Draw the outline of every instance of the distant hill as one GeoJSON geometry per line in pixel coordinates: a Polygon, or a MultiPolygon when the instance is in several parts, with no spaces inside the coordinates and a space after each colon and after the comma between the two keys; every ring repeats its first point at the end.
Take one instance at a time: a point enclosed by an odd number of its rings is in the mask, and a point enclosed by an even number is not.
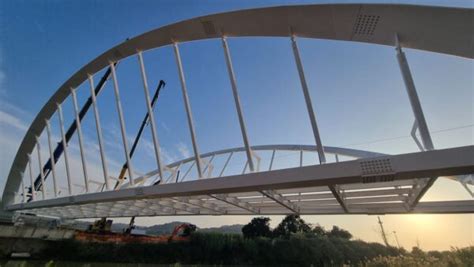
{"type": "Polygon", "coordinates": [[[221,233],[238,234],[242,234],[242,228],[244,225],[239,224],[235,224],[233,225],[224,225],[219,227],[203,228],[198,230],[201,232],[216,232],[221,233]]]}
{"type": "Polygon", "coordinates": [[[146,230],[146,234],[151,235],[157,235],[168,234],[172,233],[175,227],[186,222],[185,222],[176,221],[168,223],[155,225],[147,227],[138,227],[138,229],[144,229],[146,230]]]}
{"type": "MultiPolygon", "coordinates": [[[[157,235],[170,234],[174,229],[177,225],[183,224],[189,222],[173,221],[173,222],[148,226],[136,226],[136,229],[145,230],[147,235],[157,235]]],[[[241,230],[244,225],[238,224],[233,225],[224,225],[219,227],[201,228],[197,227],[197,231],[209,233],[210,232],[222,233],[233,234],[242,234],[241,230]]],[[[75,221],[71,226],[76,229],[85,230],[93,222],[75,221]]],[[[122,233],[124,229],[128,227],[128,224],[120,223],[112,223],[112,232],[122,233]]]]}
{"type": "MultiPolygon", "coordinates": [[[[152,235],[170,234],[173,231],[176,226],[187,222],[174,221],[169,223],[155,225],[147,227],[136,227],[139,229],[145,229],[147,234],[152,235]]],[[[241,230],[243,226],[244,225],[240,225],[236,224],[237,225],[226,225],[218,227],[204,228],[197,228],[197,231],[202,232],[213,232],[224,233],[241,234],[241,230]]]]}

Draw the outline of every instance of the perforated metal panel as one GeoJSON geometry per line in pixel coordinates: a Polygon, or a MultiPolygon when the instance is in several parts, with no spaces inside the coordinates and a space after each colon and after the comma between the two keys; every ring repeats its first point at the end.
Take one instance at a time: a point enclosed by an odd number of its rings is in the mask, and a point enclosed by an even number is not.
{"type": "Polygon", "coordinates": [[[380,16],[377,15],[359,14],[354,25],[354,29],[353,32],[354,34],[363,35],[373,35],[380,19],[380,16]]]}

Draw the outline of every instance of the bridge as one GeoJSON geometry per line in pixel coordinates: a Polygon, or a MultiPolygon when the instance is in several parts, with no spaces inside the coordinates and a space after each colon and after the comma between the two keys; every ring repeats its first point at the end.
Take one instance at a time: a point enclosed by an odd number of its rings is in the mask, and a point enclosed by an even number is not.
{"type": "Polygon", "coordinates": [[[236,11],[194,18],[156,29],[126,41],[110,49],[87,64],[67,80],[53,95],[43,107],[30,126],[19,148],[8,177],[3,195],[3,210],[72,219],[81,218],[182,215],[356,214],[447,213],[474,213],[474,200],[442,201],[420,201],[438,177],[448,177],[459,182],[472,194],[470,187],[474,170],[474,145],[435,150],[404,49],[410,48],[472,59],[474,55],[473,27],[474,10],[470,9],[401,5],[357,4],[322,5],[285,6],[236,11]],[[414,122],[411,134],[420,152],[391,155],[340,147],[326,146],[322,141],[298,45],[299,38],[310,38],[364,43],[393,47],[411,107],[414,122]],[[248,135],[230,50],[232,39],[240,37],[266,37],[287,38],[294,57],[304,98],[300,102],[307,108],[309,121],[315,145],[282,144],[268,145],[254,145],[248,135]],[[195,41],[211,39],[221,42],[238,120],[243,146],[205,153],[200,153],[180,50],[180,43],[195,41]],[[151,98],[145,62],[147,51],[167,47],[172,46],[181,85],[182,103],[175,103],[185,108],[188,128],[194,155],[170,164],[164,164],[153,107],[156,97],[151,98]],[[131,159],[135,145],[130,145],[120,94],[120,78],[116,70],[120,63],[130,57],[136,57],[141,75],[144,98],[143,105],[148,112],[141,130],[150,130],[154,151],[156,169],[147,173],[137,173],[131,159]],[[121,144],[126,161],[117,177],[112,176],[106,153],[98,99],[107,81],[113,84],[113,99],[120,126],[121,144]],[[101,164],[101,176],[92,175],[88,168],[81,122],[88,111],[93,114],[101,164]],[[69,144],[72,137],[78,138],[84,180],[77,178],[70,165],[69,144]],[[297,163],[281,168],[274,168],[275,155],[289,151],[298,157],[297,163]],[[62,103],[71,99],[74,109],[74,118],[64,118],[62,103]],[[80,107],[77,95],[78,88],[84,84],[87,88],[87,101],[80,107]],[[66,175],[62,176],[57,171],[59,160],[63,160],[66,175]],[[62,134],[57,138],[50,132],[54,122],[62,134]],[[213,162],[218,159],[224,163],[218,169],[213,162]],[[72,123],[67,130],[64,122],[71,119],[72,123]],[[309,157],[314,161],[310,164],[304,164],[309,157]],[[244,161],[236,161],[234,157],[244,157],[244,161]],[[48,143],[41,142],[45,137],[48,143]],[[231,165],[234,171],[228,172],[231,165]]]}

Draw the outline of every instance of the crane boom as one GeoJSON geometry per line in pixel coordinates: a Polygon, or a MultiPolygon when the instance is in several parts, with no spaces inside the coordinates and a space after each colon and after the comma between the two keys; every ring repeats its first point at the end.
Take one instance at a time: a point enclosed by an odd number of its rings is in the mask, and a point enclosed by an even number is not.
{"type": "MultiPolygon", "coordinates": [[[[132,158],[142,134],[145,127],[149,120],[149,113],[147,112],[141,124],[134,141],[131,149],[129,153],[129,157],[132,158]]],[[[125,175],[128,168],[126,161],[123,165],[117,181],[114,187],[114,190],[118,189],[119,187],[123,182],[126,178],[125,175]]],[[[162,80],[160,80],[151,102],[151,107],[153,108],[158,98],[160,90],[167,84],[162,80]]],[[[160,182],[161,180],[162,176],[161,178],[160,176],[160,182]]]]}

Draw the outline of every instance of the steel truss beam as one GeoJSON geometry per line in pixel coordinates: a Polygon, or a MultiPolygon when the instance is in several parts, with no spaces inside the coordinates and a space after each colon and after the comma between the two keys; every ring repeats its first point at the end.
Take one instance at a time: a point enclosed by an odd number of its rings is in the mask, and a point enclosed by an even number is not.
{"type": "Polygon", "coordinates": [[[276,192],[273,190],[264,190],[259,192],[261,193],[266,196],[266,197],[271,199],[282,206],[294,212],[294,213],[298,213],[300,212],[300,208],[295,204],[288,200],[280,194],[276,192]]]}
{"type": "Polygon", "coordinates": [[[330,185],[328,186],[333,195],[336,199],[337,201],[346,213],[349,213],[349,210],[346,204],[339,188],[337,185],[330,185]]]}
{"type": "Polygon", "coordinates": [[[72,205],[79,205],[89,203],[97,203],[149,198],[161,198],[224,194],[228,193],[249,192],[318,186],[338,185],[366,182],[370,183],[391,180],[413,179],[418,177],[456,175],[474,173],[474,158],[470,157],[474,154],[474,146],[463,147],[372,158],[310,166],[231,176],[213,179],[206,179],[177,183],[135,188],[130,188],[111,192],[93,193],[82,195],[43,200],[27,203],[13,204],[8,206],[7,210],[15,210],[72,205]]]}
{"type": "MultiPolygon", "coordinates": [[[[288,145],[284,144],[282,145],[267,145],[253,146],[251,147],[252,151],[301,151],[314,152],[317,150],[317,146],[307,145],[288,145]]],[[[345,148],[325,146],[324,150],[328,153],[343,155],[355,158],[368,158],[387,155],[379,153],[345,148]]],[[[203,159],[209,157],[216,157],[222,155],[228,154],[227,158],[221,171],[218,177],[222,176],[233,154],[239,152],[244,152],[246,147],[239,147],[237,148],[232,148],[201,154],[199,158],[203,159]]],[[[191,162],[190,166],[183,172],[184,174],[180,176],[179,182],[183,181],[191,171],[195,164],[195,157],[191,157],[172,163],[166,166],[167,169],[172,169],[185,164],[191,162]]],[[[142,183],[147,179],[158,174],[158,170],[154,170],[134,179],[138,183],[142,183]]],[[[257,160],[257,171],[259,170],[258,166],[260,160],[257,160]]],[[[272,160],[276,154],[272,153],[272,160]]],[[[121,187],[128,187],[128,183],[121,187]]],[[[257,153],[253,153],[254,157],[257,153]]]]}
{"type": "Polygon", "coordinates": [[[215,212],[219,214],[226,214],[226,210],[222,208],[216,206],[215,204],[211,203],[207,203],[204,201],[197,199],[191,199],[187,197],[177,197],[172,199],[186,204],[192,205],[209,210],[215,212]]]}
{"type": "Polygon", "coordinates": [[[212,197],[218,200],[234,206],[245,210],[249,211],[254,214],[260,214],[260,210],[254,207],[248,203],[246,202],[241,201],[236,197],[231,197],[226,194],[216,194],[214,195],[209,195],[212,197]]]}
{"type": "Polygon", "coordinates": [[[198,208],[193,207],[193,205],[191,205],[181,202],[177,201],[172,199],[173,200],[157,200],[156,203],[164,207],[172,208],[173,209],[188,212],[194,214],[200,214],[201,212],[202,211],[198,208]]]}
{"type": "MultiPolygon", "coordinates": [[[[87,204],[79,206],[71,206],[48,208],[39,208],[32,211],[37,214],[47,216],[57,216],[67,219],[93,218],[102,217],[105,213],[108,217],[153,216],[172,216],[183,215],[187,216],[194,215],[219,215],[214,212],[208,211],[200,211],[196,209],[189,211],[180,210],[161,205],[159,200],[151,199],[143,200],[123,201],[119,203],[109,203],[87,204]]],[[[430,214],[455,214],[474,213],[474,200],[463,200],[461,201],[444,201],[420,202],[412,211],[408,211],[402,206],[396,203],[386,203],[380,204],[376,203],[360,204],[352,204],[350,214],[366,214],[370,215],[383,214],[421,214],[425,213],[430,214]]],[[[340,206],[317,207],[301,210],[300,215],[346,214],[340,206]]],[[[285,208],[279,210],[270,211],[260,214],[271,215],[282,215],[295,213],[285,208]]],[[[256,213],[244,209],[244,211],[233,215],[255,215],[256,213]]]]}

